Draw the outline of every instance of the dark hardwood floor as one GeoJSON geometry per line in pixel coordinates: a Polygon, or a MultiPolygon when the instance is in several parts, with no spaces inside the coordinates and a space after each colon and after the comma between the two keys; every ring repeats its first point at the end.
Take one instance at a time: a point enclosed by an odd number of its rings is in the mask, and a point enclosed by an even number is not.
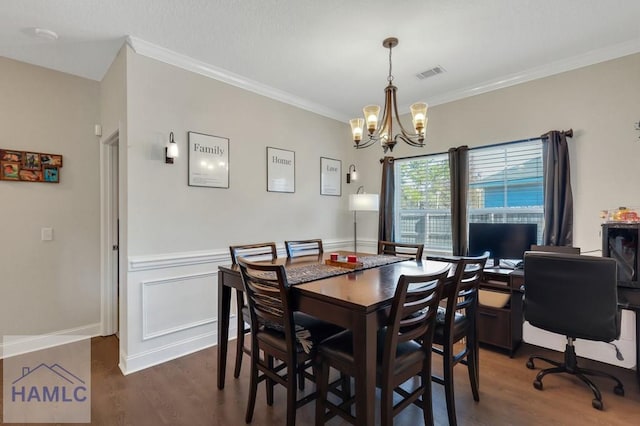
{"type": "MultiPolygon", "coordinates": [[[[247,398],[249,359],[245,357],[241,378],[233,379],[233,362],[229,362],[225,390],[219,391],[216,385],[216,347],[208,349],[124,377],[117,366],[118,358],[117,338],[109,337],[92,339],[92,425],[118,425],[144,426],[149,425],[195,426],[202,425],[243,425],[247,398]]],[[[591,391],[578,380],[563,375],[546,376],[543,391],[535,390],[532,385],[536,372],[525,368],[526,357],[532,352],[549,355],[556,360],[562,355],[523,344],[514,358],[489,349],[481,349],[480,374],[480,403],[473,402],[466,369],[462,364],[456,367],[456,400],[459,425],[640,425],[640,391],[633,371],[581,359],[580,365],[604,369],[617,375],[625,385],[626,396],[620,397],[613,394],[613,385],[608,380],[595,378],[603,394],[604,410],[600,411],[591,408],[591,391]]],[[[262,383],[258,395],[253,425],[283,425],[285,421],[285,393],[283,388],[276,387],[275,402],[272,408],[266,405],[264,387],[262,383]]],[[[448,425],[442,386],[434,384],[434,415],[438,425],[448,425]]],[[[395,419],[398,425],[422,425],[422,417],[418,408],[411,406],[395,419]]],[[[315,404],[311,403],[299,410],[297,420],[299,425],[313,425],[315,404]]],[[[441,364],[438,356],[434,356],[434,368],[438,371],[441,364]]],[[[342,419],[333,419],[329,425],[343,425],[342,419]]],[[[230,345],[229,359],[233,360],[233,345],[230,345]]],[[[314,386],[307,384],[308,392],[314,386]]]]}

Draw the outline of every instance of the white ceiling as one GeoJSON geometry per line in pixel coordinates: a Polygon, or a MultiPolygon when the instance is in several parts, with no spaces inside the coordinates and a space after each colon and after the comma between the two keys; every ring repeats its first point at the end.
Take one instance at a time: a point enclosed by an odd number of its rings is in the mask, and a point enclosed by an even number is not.
{"type": "Polygon", "coordinates": [[[423,100],[433,105],[633,53],[640,52],[640,0],[265,0],[1,0],[0,5],[0,55],[100,81],[128,35],[133,46],[151,52],[177,53],[181,59],[192,58],[197,67],[213,69],[213,74],[227,74],[232,81],[244,82],[262,92],[342,120],[361,115],[361,106],[371,103],[381,104],[388,71],[388,51],[380,44],[387,36],[397,36],[401,42],[393,51],[393,70],[402,114],[412,102],[423,100]],[[51,29],[60,35],[56,42],[33,37],[33,28],[51,29]],[[420,81],[415,75],[439,64],[447,73],[420,81]]]}

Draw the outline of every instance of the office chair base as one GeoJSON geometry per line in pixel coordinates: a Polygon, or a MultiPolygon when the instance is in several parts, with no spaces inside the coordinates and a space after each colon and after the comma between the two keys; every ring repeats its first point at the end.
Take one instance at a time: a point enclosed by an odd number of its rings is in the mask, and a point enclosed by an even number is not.
{"type": "Polygon", "coordinates": [[[531,356],[525,365],[530,369],[535,369],[534,359],[538,359],[546,362],[554,366],[554,367],[539,371],[533,383],[534,388],[538,390],[543,390],[543,385],[542,380],[545,375],[559,373],[567,373],[573,375],[578,378],[590,388],[594,396],[592,402],[592,406],[598,410],[602,410],[603,406],[601,393],[597,387],[586,375],[605,377],[611,379],[616,382],[614,389],[614,393],[619,396],[624,396],[624,388],[622,382],[613,375],[603,372],[595,370],[578,367],[573,341],[570,340],[566,345],[564,362],[563,363],[539,356],[531,356]]]}

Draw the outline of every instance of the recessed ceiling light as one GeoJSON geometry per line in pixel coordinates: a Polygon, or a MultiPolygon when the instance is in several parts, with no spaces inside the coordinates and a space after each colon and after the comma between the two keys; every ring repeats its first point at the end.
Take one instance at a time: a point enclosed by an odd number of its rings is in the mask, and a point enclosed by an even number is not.
{"type": "Polygon", "coordinates": [[[37,37],[48,40],[57,40],[59,35],[55,32],[51,30],[40,28],[35,28],[34,31],[34,35],[37,37]]]}

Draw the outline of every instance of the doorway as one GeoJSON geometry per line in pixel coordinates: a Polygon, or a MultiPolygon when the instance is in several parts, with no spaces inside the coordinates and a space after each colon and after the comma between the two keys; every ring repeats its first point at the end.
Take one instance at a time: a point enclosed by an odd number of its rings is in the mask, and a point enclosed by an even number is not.
{"type": "Polygon", "coordinates": [[[101,310],[102,336],[115,334],[118,339],[120,330],[119,324],[120,276],[119,245],[120,240],[119,225],[119,131],[115,132],[101,143],[101,186],[102,190],[101,211],[101,228],[102,278],[101,276],[102,296],[101,310]]]}

